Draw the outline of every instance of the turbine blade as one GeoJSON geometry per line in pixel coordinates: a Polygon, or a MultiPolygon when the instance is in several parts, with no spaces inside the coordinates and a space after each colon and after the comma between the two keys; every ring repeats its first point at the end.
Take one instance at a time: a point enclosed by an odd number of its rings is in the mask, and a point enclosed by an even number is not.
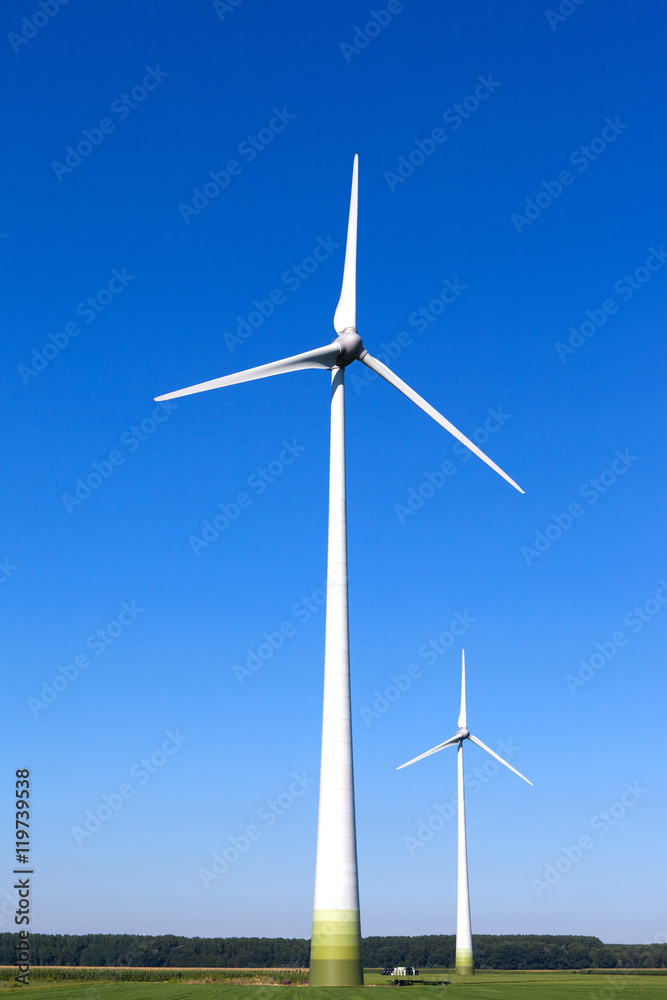
{"type": "Polygon", "coordinates": [[[352,328],[356,330],[356,266],[357,244],[358,192],[358,154],[355,154],[353,166],[352,184],[344,267],[341,295],[334,316],[334,327],[337,334],[341,334],[346,328],[352,328]]]}
{"type": "Polygon", "coordinates": [[[404,382],[382,363],[365,352],[357,358],[381,376],[400,391],[481,459],[521,493],[525,493],[513,479],[509,476],[460,431],[404,382]]]}
{"type": "Polygon", "coordinates": [[[454,744],[460,741],[460,737],[455,736],[440,744],[426,752],[399,766],[397,769],[401,769],[408,766],[413,763],[437,752],[446,747],[454,744]]]}
{"type": "Polygon", "coordinates": [[[484,744],[477,738],[471,734],[468,738],[477,745],[507,767],[525,781],[532,786],[533,783],[492,750],[484,744]]]}
{"type": "Polygon", "coordinates": [[[291,357],[211,380],[156,397],[155,401],[162,401],[225,386],[263,378],[283,373],[310,368],[331,369],[335,365],[340,353],[340,346],[335,343],[291,357]]]}
{"type": "Polygon", "coordinates": [[[466,702],[465,679],[465,655],[462,649],[462,669],[461,692],[461,701],[460,714],[458,720],[458,726],[463,729],[467,728],[466,721],[466,702]]]}

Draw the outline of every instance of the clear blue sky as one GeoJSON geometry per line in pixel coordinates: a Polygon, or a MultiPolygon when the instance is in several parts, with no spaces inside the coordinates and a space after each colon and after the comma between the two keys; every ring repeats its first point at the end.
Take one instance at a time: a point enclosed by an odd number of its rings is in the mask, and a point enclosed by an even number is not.
{"type": "Polygon", "coordinates": [[[484,753],[469,745],[469,848],[473,928],[475,932],[596,934],[607,941],[649,941],[664,932],[664,652],[666,636],[664,381],[667,270],[664,171],[664,8],[590,0],[548,17],[543,3],[391,3],[306,3],[69,3],[59,8],[9,0],[2,13],[5,144],[2,220],[5,454],[2,465],[3,747],[3,891],[11,889],[13,769],[32,768],[34,805],[34,931],[309,936],[312,905],[322,684],[327,483],[328,375],[305,372],[181,400],[172,410],[155,410],[154,395],[329,342],[339,292],[353,153],[360,151],[358,323],[366,345],[491,454],[527,492],[521,496],[476,459],[454,453],[452,439],[386,383],[348,380],[348,466],[351,627],[359,854],[363,934],[454,932],[456,822],[447,818],[456,775],[453,750],[397,773],[396,766],[456,731],[460,648],[467,648],[470,728],[535,782],[532,789],[507,771],[475,780],[484,753]],[[242,836],[249,825],[260,833],[218,879],[199,877],[242,836]],[[91,837],[81,836],[88,812],[106,817],[91,837]],[[454,475],[432,475],[450,459],[454,475]]]}

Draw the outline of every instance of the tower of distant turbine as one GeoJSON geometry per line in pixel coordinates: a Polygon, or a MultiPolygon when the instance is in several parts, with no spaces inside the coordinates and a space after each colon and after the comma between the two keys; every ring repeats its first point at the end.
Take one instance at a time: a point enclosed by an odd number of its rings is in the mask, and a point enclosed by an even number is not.
{"type": "Polygon", "coordinates": [[[472,975],[474,971],[468,877],[463,756],[463,742],[469,739],[530,784],[529,780],[467,730],[465,680],[465,654],[462,650],[461,702],[457,733],[451,738],[402,765],[398,769],[406,767],[449,746],[457,745],[458,801],[458,842],[456,952],[455,963],[457,975],[472,975]]]}
{"type": "Polygon", "coordinates": [[[156,398],[160,401],[225,386],[309,368],[331,370],[331,413],[328,554],[322,745],[314,912],[309,982],[313,985],[358,985],[363,983],[358,885],[351,725],[348,616],[344,382],[345,370],[353,361],[360,361],[389,382],[522,493],[520,487],[460,431],[382,363],[368,354],[356,329],[356,261],[358,185],[358,158],[355,154],[342,290],[333,321],[337,337],[329,344],[298,355],[191,386],[156,398]]]}

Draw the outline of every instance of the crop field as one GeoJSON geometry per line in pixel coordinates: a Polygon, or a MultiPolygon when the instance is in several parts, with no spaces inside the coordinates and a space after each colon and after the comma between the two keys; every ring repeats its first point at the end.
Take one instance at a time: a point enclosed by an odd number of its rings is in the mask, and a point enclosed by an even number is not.
{"type": "MultiPolygon", "coordinates": [[[[304,998],[303,985],[248,984],[248,976],[225,982],[223,970],[192,969],[192,982],[127,982],[36,980],[29,986],[18,986],[7,980],[0,983],[0,994],[8,994],[18,990],[30,992],[31,1000],[157,1000],[224,1000],[264,1000],[275,997],[277,989],[284,1000],[340,1000],[367,1000],[372,989],[395,988],[387,984],[387,979],[372,972],[366,974],[367,986],[352,988],[309,988],[304,998]]],[[[667,1000],[667,976],[655,975],[584,974],[568,972],[492,972],[478,974],[469,979],[459,980],[454,977],[450,985],[440,987],[413,985],[409,987],[411,1000],[426,1000],[442,993],[458,995],[463,1000],[576,1000],[667,1000]]],[[[429,970],[424,979],[451,978],[429,970]]],[[[166,980],[171,970],[165,968],[164,975],[166,980]]]]}

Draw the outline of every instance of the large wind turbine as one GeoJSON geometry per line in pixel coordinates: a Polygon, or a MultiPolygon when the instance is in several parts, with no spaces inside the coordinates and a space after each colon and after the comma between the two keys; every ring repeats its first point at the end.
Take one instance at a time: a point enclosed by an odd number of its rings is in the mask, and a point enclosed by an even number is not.
{"type": "Polygon", "coordinates": [[[388,381],[522,493],[518,485],[461,432],[396,375],[366,351],[356,329],[356,257],[358,197],[358,158],[355,154],[342,290],[333,321],[337,337],[329,344],[298,355],[191,386],[156,398],[160,401],[225,386],[308,368],[331,370],[331,414],[328,547],[323,717],[318,834],[312,943],[309,981],[313,985],[363,985],[359,912],[351,723],[349,661],[344,391],[345,368],[358,360],[388,381]]]}
{"type": "Polygon", "coordinates": [[[461,702],[457,733],[449,739],[402,765],[398,769],[406,767],[449,746],[457,745],[458,782],[458,854],[457,877],[457,918],[456,941],[456,973],[460,975],[472,975],[474,971],[471,926],[468,877],[463,758],[463,743],[467,738],[507,767],[525,781],[532,785],[528,779],[467,730],[465,680],[465,654],[462,650],[461,702]]]}

